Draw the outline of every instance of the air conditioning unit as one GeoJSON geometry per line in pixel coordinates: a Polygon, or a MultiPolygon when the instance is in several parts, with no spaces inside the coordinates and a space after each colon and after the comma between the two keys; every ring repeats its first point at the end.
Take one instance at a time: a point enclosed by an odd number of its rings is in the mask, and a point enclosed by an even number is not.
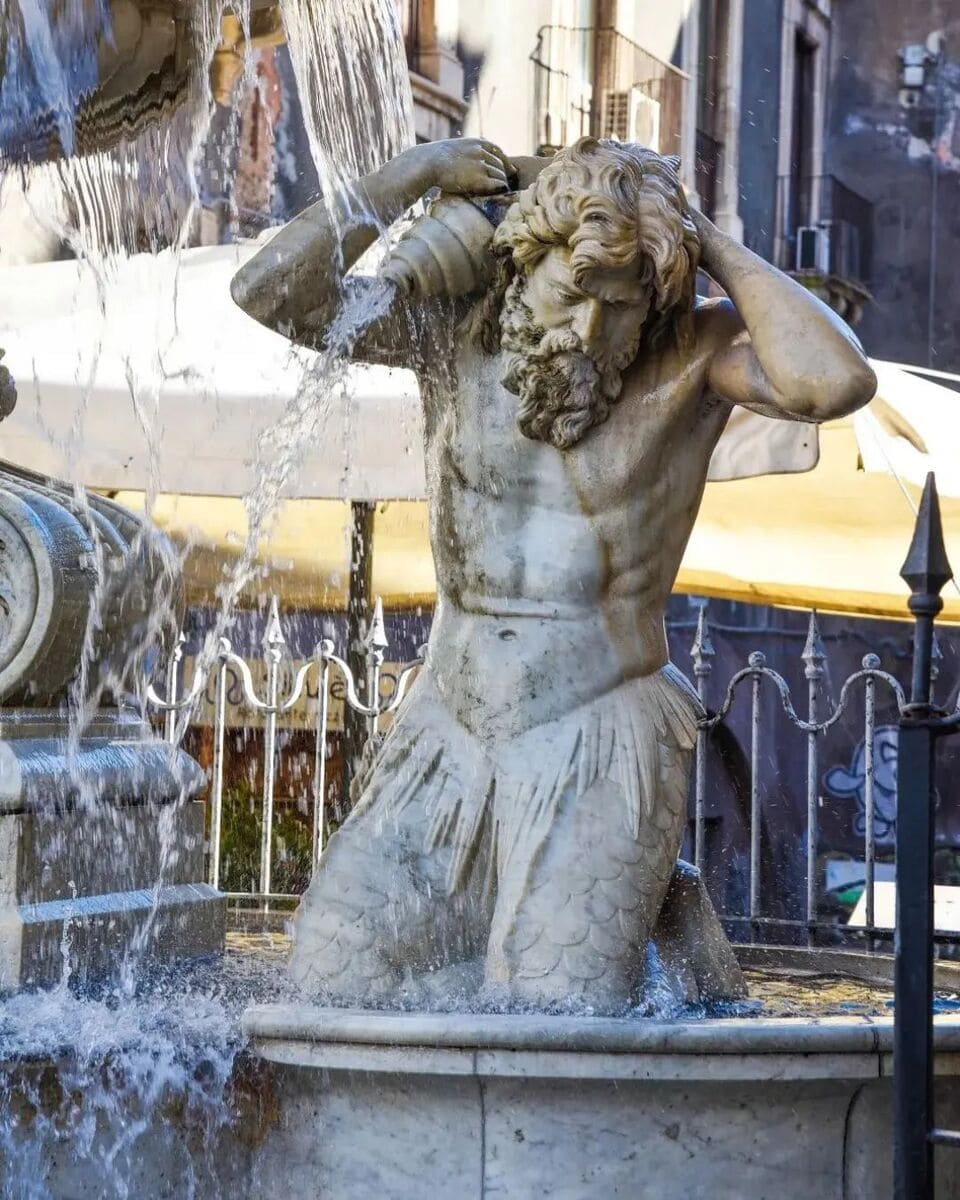
{"type": "Polygon", "coordinates": [[[818,226],[802,226],[797,229],[795,267],[796,271],[814,271],[852,280],[859,280],[861,276],[861,260],[859,234],[858,229],[848,221],[840,220],[822,221],[818,226]]]}
{"type": "Polygon", "coordinates": [[[604,94],[601,127],[601,136],[623,142],[637,143],[658,150],[660,145],[660,103],[635,86],[623,91],[609,91],[604,94]]]}
{"type": "Polygon", "coordinates": [[[796,233],[795,271],[818,271],[826,274],[830,271],[829,256],[829,231],[819,226],[799,226],[796,233]]]}

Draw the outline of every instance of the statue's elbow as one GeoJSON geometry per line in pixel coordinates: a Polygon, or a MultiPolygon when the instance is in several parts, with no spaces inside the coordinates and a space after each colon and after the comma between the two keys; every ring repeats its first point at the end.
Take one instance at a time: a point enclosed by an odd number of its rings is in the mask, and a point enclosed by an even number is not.
{"type": "Polygon", "coordinates": [[[230,285],[230,292],[233,300],[244,312],[258,320],[263,320],[257,310],[256,298],[257,294],[248,267],[244,266],[239,269],[232,279],[230,285]]]}
{"type": "Polygon", "coordinates": [[[850,415],[870,402],[878,390],[876,376],[866,359],[858,357],[858,362],[838,364],[832,369],[821,373],[815,382],[809,381],[811,386],[798,388],[790,394],[790,403],[783,406],[800,419],[820,423],[843,418],[850,415]]]}
{"type": "Polygon", "coordinates": [[[835,401],[837,409],[836,416],[844,416],[849,415],[868,404],[877,393],[877,377],[866,358],[861,359],[844,373],[844,377],[837,390],[835,401]]]}

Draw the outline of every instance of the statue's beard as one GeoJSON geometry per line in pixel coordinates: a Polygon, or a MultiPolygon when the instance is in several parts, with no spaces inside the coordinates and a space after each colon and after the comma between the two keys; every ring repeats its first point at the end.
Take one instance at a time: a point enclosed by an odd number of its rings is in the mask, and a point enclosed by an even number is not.
{"type": "Polygon", "coordinates": [[[607,420],[613,403],[621,396],[623,372],[635,358],[640,344],[641,334],[629,345],[623,345],[606,355],[602,361],[586,352],[578,335],[571,330],[547,330],[535,323],[532,312],[522,299],[517,280],[507,290],[500,318],[501,348],[508,354],[502,384],[521,399],[517,424],[527,438],[546,442],[563,451],[577,444],[591,428],[607,420]]]}

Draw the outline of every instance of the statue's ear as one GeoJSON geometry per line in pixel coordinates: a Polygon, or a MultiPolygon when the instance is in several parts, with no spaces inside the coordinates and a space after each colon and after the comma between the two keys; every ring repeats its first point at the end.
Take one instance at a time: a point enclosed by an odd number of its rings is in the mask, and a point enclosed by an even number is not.
{"type": "Polygon", "coordinates": [[[679,174],[681,165],[681,159],[679,155],[665,155],[664,158],[667,163],[679,174]]]}

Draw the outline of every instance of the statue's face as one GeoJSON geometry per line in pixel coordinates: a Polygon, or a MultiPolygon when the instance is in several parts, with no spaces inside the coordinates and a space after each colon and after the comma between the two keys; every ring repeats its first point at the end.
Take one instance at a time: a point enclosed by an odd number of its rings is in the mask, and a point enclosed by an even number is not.
{"type": "Polygon", "coordinates": [[[649,287],[637,279],[636,267],[621,267],[592,271],[589,279],[578,286],[571,271],[569,247],[559,245],[551,248],[526,275],[522,299],[531,311],[535,324],[547,331],[569,331],[576,335],[585,353],[601,367],[621,355],[625,347],[636,347],[649,310],[651,296],[649,287]]]}
{"type": "Polygon", "coordinates": [[[565,450],[576,444],[592,426],[603,423],[622,388],[622,373],[636,358],[650,306],[651,293],[633,268],[597,268],[578,283],[571,269],[569,248],[560,244],[549,248],[525,273],[516,277],[506,291],[500,315],[501,347],[507,355],[502,384],[521,398],[518,421],[522,433],[565,450]]]}

